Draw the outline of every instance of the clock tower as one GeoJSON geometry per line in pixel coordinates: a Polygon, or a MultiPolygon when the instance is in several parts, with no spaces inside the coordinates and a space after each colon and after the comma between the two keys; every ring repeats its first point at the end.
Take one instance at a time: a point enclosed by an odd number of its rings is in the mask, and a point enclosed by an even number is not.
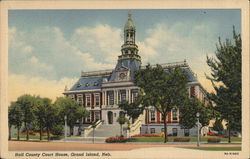
{"type": "Polygon", "coordinates": [[[134,72],[139,69],[139,68],[141,64],[141,58],[138,54],[138,47],[135,42],[136,28],[132,20],[132,16],[129,12],[127,21],[124,27],[124,43],[121,47],[121,54],[122,55],[118,56],[118,61],[115,70],[113,71],[110,79],[109,82],[118,81],[133,81],[134,79],[134,72]]]}
{"type": "Polygon", "coordinates": [[[121,54],[118,58],[118,60],[132,59],[136,60],[141,61],[141,57],[138,54],[138,47],[135,43],[135,37],[136,29],[134,23],[133,25],[132,16],[130,12],[128,15],[128,19],[124,27],[124,43],[121,48],[122,56],[121,54]]]}

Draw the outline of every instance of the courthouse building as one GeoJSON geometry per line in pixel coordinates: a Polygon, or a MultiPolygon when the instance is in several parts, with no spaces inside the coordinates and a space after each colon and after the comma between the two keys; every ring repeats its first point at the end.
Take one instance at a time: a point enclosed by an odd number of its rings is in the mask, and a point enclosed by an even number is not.
{"type": "MultiPolygon", "coordinates": [[[[141,60],[138,47],[135,40],[136,34],[136,29],[130,14],[124,28],[124,43],[121,47],[121,53],[118,57],[118,60],[115,68],[110,70],[104,70],[88,72],[82,72],[79,79],[68,91],[66,88],[63,94],[77,101],[78,105],[86,108],[90,112],[88,117],[81,119],[78,124],[89,124],[95,121],[101,121],[100,124],[105,125],[118,125],[117,119],[123,111],[117,105],[122,101],[127,101],[132,104],[138,94],[139,88],[134,83],[134,75],[136,70],[146,68],[141,65],[141,60]]],[[[143,113],[131,126],[131,130],[135,133],[159,133],[163,131],[163,121],[160,113],[154,109],[145,109],[143,113]]],[[[179,66],[187,73],[189,81],[188,85],[189,97],[196,97],[201,100],[205,100],[205,91],[201,85],[185,60],[182,62],[160,64],[164,68],[179,66]]],[[[179,124],[179,109],[174,109],[167,114],[168,129],[168,133],[174,136],[191,136],[196,135],[196,128],[188,129],[183,129],[179,124]]]]}

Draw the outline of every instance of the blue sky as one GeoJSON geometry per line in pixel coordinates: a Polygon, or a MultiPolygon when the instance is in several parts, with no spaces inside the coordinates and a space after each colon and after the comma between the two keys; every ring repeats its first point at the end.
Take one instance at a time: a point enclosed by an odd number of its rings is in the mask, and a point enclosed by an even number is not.
{"type": "MultiPolygon", "coordinates": [[[[120,53],[121,46],[123,39],[123,28],[127,19],[127,15],[129,11],[132,13],[132,18],[136,26],[136,42],[139,47],[139,54],[142,56],[143,64],[149,63],[166,63],[186,60],[192,69],[198,76],[202,84],[206,87],[210,87],[205,78],[204,73],[209,73],[209,69],[206,64],[206,55],[213,56],[216,49],[216,44],[218,41],[218,37],[231,39],[233,24],[237,32],[241,32],[241,14],[240,10],[233,9],[189,10],[175,10],[170,10],[9,10],[9,79],[15,81],[15,86],[33,83],[30,90],[26,88],[25,93],[38,91],[38,86],[51,87],[56,86],[57,92],[55,96],[62,92],[65,84],[69,85],[80,76],[80,71],[89,71],[114,68],[116,63],[117,57],[120,53]]],[[[12,91],[16,91],[13,87],[12,91]]],[[[16,92],[22,92],[21,90],[16,92]]]]}

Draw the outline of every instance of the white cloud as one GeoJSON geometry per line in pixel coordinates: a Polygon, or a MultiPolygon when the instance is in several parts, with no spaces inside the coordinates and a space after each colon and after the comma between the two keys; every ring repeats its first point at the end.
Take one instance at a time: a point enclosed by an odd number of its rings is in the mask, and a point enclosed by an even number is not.
{"type": "Polygon", "coordinates": [[[88,52],[91,54],[92,58],[98,61],[102,61],[104,63],[114,64],[117,60],[117,56],[121,54],[120,50],[122,42],[121,33],[121,29],[117,28],[114,28],[106,24],[99,24],[94,27],[85,27],[77,28],[72,36],[71,41],[71,45],[73,45],[77,47],[82,52],[88,52]]]}
{"type": "Polygon", "coordinates": [[[79,38],[81,40],[73,42],[74,41],[66,39],[60,29],[56,27],[46,27],[38,28],[28,33],[21,33],[22,36],[18,36],[20,31],[15,28],[11,28],[11,37],[15,37],[10,43],[10,70],[12,73],[16,73],[40,77],[46,77],[49,79],[58,79],[64,77],[72,77],[80,75],[81,70],[85,71],[105,69],[109,69],[113,68],[117,58],[118,53],[115,45],[111,45],[114,41],[119,43],[120,40],[118,35],[119,35],[120,30],[114,29],[106,25],[102,26],[98,26],[95,28],[79,29],[75,32],[82,33],[79,35],[74,34],[75,38],[79,38]],[[90,34],[87,37],[91,36],[94,40],[91,45],[86,43],[84,49],[80,47],[83,42],[80,37],[83,36],[83,40],[86,32],[90,34]],[[26,54],[19,54],[20,49],[26,52],[26,54]],[[24,41],[20,44],[16,45],[19,41],[24,41]],[[27,52],[33,52],[31,54],[27,52]]]}
{"type": "MultiPolygon", "coordinates": [[[[9,28],[9,34],[10,44],[9,55],[10,60],[9,62],[10,74],[9,78],[10,84],[10,100],[13,100],[20,95],[24,93],[37,94],[48,97],[54,98],[61,94],[66,84],[70,87],[76,80],[69,77],[78,77],[81,71],[86,71],[108,69],[114,69],[117,60],[117,56],[121,54],[120,50],[122,43],[122,29],[112,27],[106,24],[99,24],[92,27],[81,27],[76,29],[70,37],[70,39],[66,39],[60,28],[54,27],[45,27],[37,28],[28,32],[23,32],[15,28],[9,28]],[[20,54],[20,49],[23,54],[20,54]]],[[[215,42],[211,43],[212,35],[209,34],[212,29],[204,24],[194,25],[189,25],[179,22],[169,26],[166,24],[157,24],[152,28],[145,30],[146,38],[137,42],[139,49],[139,55],[141,55],[143,64],[148,62],[153,63],[161,63],[181,61],[186,59],[194,72],[196,72],[203,86],[209,90],[211,86],[204,76],[204,72],[208,72],[209,69],[206,63],[205,51],[212,52],[207,46],[215,45],[215,42]]],[[[213,53],[208,54],[213,56],[213,53]]]]}
{"type": "Polygon", "coordinates": [[[8,98],[9,103],[12,101],[14,101],[20,96],[24,94],[38,95],[42,97],[47,97],[54,100],[57,98],[55,97],[63,96],[62,92],[63,93],[65,86],[70,86],[74,84],[74,82],[78,79],[74,78],[62,78],[58,80],[49,80],[45,78],[41,77],[33,77],[31,78],[24,75],[13,74],[9,74],[8,79],[9,84],[8,87],[8,92],[9,100],[8,98]]]}

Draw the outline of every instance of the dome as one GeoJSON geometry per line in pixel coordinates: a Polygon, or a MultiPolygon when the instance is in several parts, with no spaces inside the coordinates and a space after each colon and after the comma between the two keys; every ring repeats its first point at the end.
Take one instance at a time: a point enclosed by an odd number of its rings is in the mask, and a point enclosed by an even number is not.
{"type": "Polygon", "coordinates": [[[134,26],[133,22],[131,18],[131,14],[129,13],[128,15],[128,19],[126,24],[125,25],[124,30],[134,30],[135,28],[135,24],[134,26]]]}

